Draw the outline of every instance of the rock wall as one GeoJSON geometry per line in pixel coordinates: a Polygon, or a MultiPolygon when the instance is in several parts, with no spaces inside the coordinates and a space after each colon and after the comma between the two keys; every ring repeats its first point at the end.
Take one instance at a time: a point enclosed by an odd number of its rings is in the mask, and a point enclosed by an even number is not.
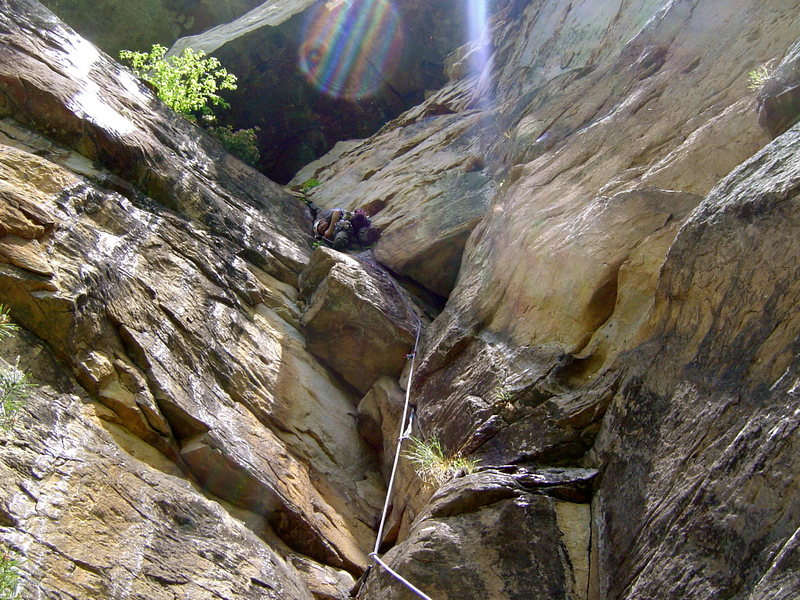
{"type": "MultiPolygon", "coordinates": [[[[577,511],[591,529],[590,576],[586,589],[543,593],[549,597],[604,598],[792,597],[800,584],[792,569],[798,520],[791,501],[799,467],[792,455],[797,406],[790,394],[797,330],[792,310],[795,273],[792,199],[797,196],[794,139],[798,114],[794,107],[797,2],[502,2],[489,25],[491,57],[478,75],[462,68],[454,55],[451,82],[425,103],[387,125],[377,136],[340,146],[341,153],[306,167],[296,180],[315,175],[322,183],[311,195],[322,207],[367,205],[384,231],[375,255],[394,270],[449,298],[427,332],[412,392],[418,407],[418,435],[439,437],[450,451],[470,452],[484,467],[507,465],[597,468],[590,513],[577,511]],[[761,90],[751,89],[748,73],[763,64],[781,65],[761,90]]],[[[440,554],[459,566],[492,542],[493,528],[471,524],[469,536],[453,538],[460,516],[433,521],[426,511],[437,501],[420,492],[411,466],[404,466],[391,520],[401,542],[388,557],[434,598],[448,587],[424,568],[440,554]]],[[[501,592],[492,578],[508,569],[499,557],[484,569],[470,568],[463,597],[529,598],[510,583],[501,592]]],[[[364,598],[413,597],[383,574],[365,587],[364,598]]],[[[549,538],[552,557],[561,554],[565,529],[549,538]]],[[[568,570],[548,576],[551,583],[577,578],[568,570]]]]}
{"type": "MultiPolygon", "coordinates": [[[[105,598],[114,597],[340,598],[364,569],[385,487],[375,453],[357,433],[357,390],[309,352],[298,282],[311,254],[306,204],[226,153],[214,140],[158,102],[148,89],[34,1],[0,2],[0,297],[22,329],[19,339],[2,345],[4,365],[18,363],[37,385],[15,428],[2,434],[3,485],[0,500],[3,540],[26,558],[25,577],[29,597],[105,598]]],[[[374,378],[399,372],[394,364],[374,364],[374,378]]],[[[385,327],[400,328],[392,320],[410,319],[393,306],[385,327]]]]}
{"type": "MultiPolygon", "coordinates": [[[[448,58],[449,84],[366,139],[348,142],[295,177],[323,182],[310,195],[319,206],[368,206],[384,235],[370,254],[347,257],[326,249],[311,250],[308,208],[294,196],[221,150],[214,140],[163,107],[146,88],[32,0],[0,0],[0,298],[22,330],[0,346],[2,360],[27,370],[38,386],[13,429],[0,435],[0,539],[26,558],[23,575],[32,598],[345,598],[370,560],[407,386],[416,406],[413,434],[480,461],[475,473],[462,472],[438,490],[423,484],[408,460],[401,461],[381,548],[387,562],[433,598],[792,598],[798,597],[798,493],[797,250],[800,127],[796,107],[797,1],[669,0],[504,1],[493,3],[485,34],[448,58]],[[431,322],[410,290],[440,297],[444,308],[431,322]],[[748,73],[763,64],[779,66],[760,90],[749,89],[748,73]],[[404,362],[419,321],[423,334],[413,379],[404,362]]],[[[414,594],[375,567],[360,584],[360,599],[406,599],[414,594]]]]}

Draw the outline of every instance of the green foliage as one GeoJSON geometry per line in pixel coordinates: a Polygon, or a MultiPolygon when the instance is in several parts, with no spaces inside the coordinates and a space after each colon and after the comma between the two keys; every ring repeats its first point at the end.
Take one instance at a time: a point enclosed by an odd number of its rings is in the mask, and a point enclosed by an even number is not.
{"type": "Polygon", "coordinates": [[[30,397],[34,385],[29,382],[25,373],[19,369],[17,365],[12,366],[0,364],[0,429],[7,430],[13,426],[18,412],[30,397]]]}
{"type": "Polygon", "coordinates": [[[238,157],[243,161],[251,166],[255,166],[261,156],[258,147],[256,133],[259,129],[258,127],[247,129],[233,130],[230,126],[208,127],[209,133],[218,139],[228,151],[238,157]]]}
{"type": "Polygon", "coordinates": [[[223,68],[215,57],[207,57],[204,52],[187,48],[179,55],[164,59],[167,48],[155,43],[149,53],[124,50],[120,51],[120,58],[128,62],[139,77],[153,84],[157,89],[158,97],[175,111],[193,120],[195,113],[210,114],[209,103],[227,108],[229,104],[216,93],[220,90],[227,89],[232,90],[236,89],[236,77],[223,68]]]}
{"type": "Polygon", "coordinates": [[[9,309],[4,305],[0,303],[0,340],[10,336],[17,328],[15,324],[10,321],[10,316],[9,309]]]}
{"type": "Polygon", "coordinates": [[[502,386],[498,386],[494,391],[497,401],[507,403],[511,402],[513,400],[514,396],[513,392],[502,386]]]}
{"type": "Polygon", "coordinates": [[[748,87],[751,90],[756,91],[760,90],[772,75],[773,71],[769,65],[764,65],[749,72],[748,77],[750,83],[748,87]]]}
{"type": "Polygon", "coordinates": [[[17,554],[11,550],[4,548],[0,548],[0,600],[22,600],[21,587],[19,580],[20,576],[19,569],[20,561],[17,554]]]}
{"type": "MultiPolygon", "coordinates": [[[[13,425],[19,410],[25,403],[30,396],[33,386],[27,379],[27,375],[19,369],[17,365],[12,366],[0,361],[0,429],[5,430],[10,429],[13,425]]],[[[0,340],[9,337],[17,328],[10,320],[8,308],[0,303],[0,340]]],[[[0,600],[4,597],[0,596],[0,600]]]]}
{"type": "Polygon", "coordinates": [[[318,186],[322,184],[318,179],[314,178],[310,178],[303,183],[301,187],[301,192],[305,193],[318,186]]]}
{"type": "Polygon", "coordinates": [[[480,461],[457,454],[452,456],[446,456],[441,443],[436,436],[427,441],[412,436],[409,449],[402,454],[413,463],[417,474],[422,480],[431,485],[440,486],[460,473],[472,473],[480,461]]]}

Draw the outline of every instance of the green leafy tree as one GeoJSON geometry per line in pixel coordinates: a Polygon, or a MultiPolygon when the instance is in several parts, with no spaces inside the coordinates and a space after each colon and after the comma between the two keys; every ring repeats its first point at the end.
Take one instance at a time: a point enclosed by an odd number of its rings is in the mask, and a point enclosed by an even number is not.
{"type": "Polygon", "coordinates": [[[237,78],[225,69],[215,57],[207,57],[203,51],[195,51],[187,47],[180,55],[165,58],[166,48],[157,44],[147,53],[124,50],[120,51],[120,58],[130,64],[137,76],[155,86],[158,97],[174,110],[195,123],[198,115],[202,116],[202,123],[212,135],[218,139],[228,151],[252,166],[256,165],[260,157],[256,135],[257,128],[234,130],[229,126],[209,126],[216,121],[210,106],[231,107],[217,92],[221,90],[235,90],[237,78]]]}
{"type": "Polygon", "coordinates": [[[210,104],[226,108],[230,106],[217,92],[221,90],[235,90],[237,78],[223,67],[215,57],[207,57],[203,51],[195,51],[190,48],[184,49],[180,55],[164,58],[167,50],[164,46],[155,44],[149,53],[124,50],[120,51],[120,58],[128,62],[138,76],[156,86],[158,97],[175,111],[193,120],[196,114],[211,114],[210,104]]]}

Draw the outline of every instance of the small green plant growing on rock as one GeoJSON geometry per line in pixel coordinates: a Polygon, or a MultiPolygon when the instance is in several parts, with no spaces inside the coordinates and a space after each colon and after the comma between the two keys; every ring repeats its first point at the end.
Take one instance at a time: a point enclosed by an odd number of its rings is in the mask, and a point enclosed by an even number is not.
{"type": "Polygon", "coordinates": [[[256,133],[260,128],[256,127],[247,129],[233,130],[230,126],[208,127],[209,133],[219,140],[230,153],[236,155],[244,162],[254,167],[260,158],[260,153],[258,147],[256,133]]]}
{"type": "Polygon", "coordinates": [[[409,440],[409,449],[404,452],[403,456],[412,462],[418,476],[429,485],[439,487],[461,473],[472,473],[480,460],[462,456],[460,453],[450,456],[445,455],[442,445],[438,438],[434,437],[426,441],[412,436],[409,440]]]}
{"type": "Polygon", "coordinates": [[[0,340],[7,338],[15,332],[17,328],[15,324],[11,321],[9,308],[0,303],[0,340]]]}
{"type": "Polygon", "coordinates": [[[22,600],[19,569],[20,561],[17,554],[11,550],[4,548],[0,548],[0,600],[22,600]]]}
{"type": "Polygon", "coordinates": [[[25,404],[30,396],[33,385],[29,382],[25,373],[19,369],[17,365],[9,366],[0,363],[0,429],[7,430],[13,426],[18,412],[25,404]]]}
{"type": "Polygon", "coordinates": [[[180,55],[164,58],[167,48],[156,43],[148,53],[125,50],[120,51],[120,58],[130,64],[137,76],[155,86],[158,97],[174,110],[193,121],[196,113],[207,114],[211,112],[209,103],[227,108],[229,104],[216,93],[221,90],[235,90],[237,78],[222,67],[219,61],[213,57],[207,57],[203,51],[195,51],[190,48],[184,49],[180,55]]]}
{"type": "Polygon", "coordinates": [[[770,64],[768,63],[749,72],[748,75],[749,84],[748,88],[754,91],[758,91],[763,87],[773,74],[773,70],[770,64]]]}
{"type": "MultiPolygon", "coordinates": [[[[7,430],[13,426],[18,412],[28,399],[33,387],[27,379],[27,375],[19,369],[17,365],[7,365],[4,361],[0,361],[0,429],[7,430]]],[[[7,338],[17,329],[16,325],[10,321],[9,309],[0,303],[0,340],[7,338]]],[[[0,595],[0,600],[4,597],[0,595]]]]}
{"type": "Polygon", "coordinates": [[[318,186],[322,184],[318,179],[314,178],[310,178],[303,183],[301,187],[301,192],[306,193],[318,186]]]}

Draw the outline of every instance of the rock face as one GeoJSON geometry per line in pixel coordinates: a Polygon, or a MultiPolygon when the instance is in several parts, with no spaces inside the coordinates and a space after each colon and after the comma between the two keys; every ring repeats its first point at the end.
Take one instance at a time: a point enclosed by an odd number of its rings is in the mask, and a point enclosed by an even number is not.
{"type": "Polygon", "coordinates": [[[38,387],[13,431],[0,433],[0,529],[4,543],[20,550],[25,556],[25,593],[30,597],[99,598],[255,598],[311,600],[312,596],[289,564],[257,536],[267,526],[263,518],[204,497],[181,473],[176,464],[117,424],[117,416],[88,395],[75,379],[68,376],[46,345],[25,334],[14,343],[3,342],[3,359],[13,362],[17,357],[38,387]]]}
{"type": "MultiPolygon", "coordinates": [[[[792,572],[798,519],[789,502],[799,469],[791,454],[795,410],[790,345],[799,333],[791,310],[794,274],[791,200],[797,193],[792,128],[765,149],[769,138],[757,127],[756,91],[748,89],[747,72],[768,61],[784,64],[760,99],[790,88],[798,19],[796,3],[632,2],[501,3],[492,23],[491,57],[480,77],[468,75],[454,56],[451,83],[423,104],[387,125],[378,136],[350,145],[339,157],[305,169],[323,183],[311,195],[325,207],[367,205],[379,210],[373,219],[385,230],[375,256],[432,290],[431,280],[455,281],[445,309],[427,331],[412,395],[418,406],[418,432],[442,439],[447,450],[472,453],[486,465],[526,463],[594,467],[601,471],[592,504],[592,552],[588,598],[692,597],[790,597],[800,585],[792,572]],[[470,232],[459,264],[443,272],[437,246],[454,228],[437,215],[441,181],[467,172],[483,174],[488,201],[481,220],[466,212],[458,225],[470,232]],[[427,245],[408,243],[408,231],[421,223],[441,223],[439,230],[426,229],[427,245]],[[435,264],[425,275],[406,265],[435,264]],[[765,148],[739,171],[735,167],[765,148]],[[779,32],[769,24],[786,22],[779,32]]],[[[452,538],[425,538],[425,558],[416,554],[429,497],[418,493],[410,468],[403,466],[392,518],[401,541],[388,557],[403,575],[452,550],[452,538]]],[[[381,575],[381,584],[369,583],[361,597],[384,598],[395,586],[381,575]]],[[[489,529],[463,546],[491,545],[489,529]]],[[[488,567],[473,588],[490,589],[488,567]]],[[[549,537],[555,555],[559,534],[549,537]]],[[[418,571],[420,586],[431,577],[418,571]]]]}
{"type": "Polygon", "coordinates": [[[5,539],[36,562],[26,577],[32,593],[47,595],[67,588],[72,597],[202,597],[305,598],[343,593],[365,566],[385,488],[374,453],[357,434],[355,411],[358,400],[327,368],[307,352],[296,285],[302,268],[309,260],[308,212],[302,203],[237,160],[185,120],[163,109],[147,90],[35,3],[2,4],[0,62],[0,296],[37,350],[23,354],[20,364],[33,372],[39,387],[19,430],[25,453],[9,433],[1,449],[8,476],[1,499],[5,539]],[[50,464],[35,465],[60,447],[50,464]],[[63,469],[62,456],[77,468],[63,469]],[[86,523],[95,523],[89,543],[86,523]],[[128,565],[116,567],[120,555],[128,565]]]}
{"type": "Polygon", "coordinates": [[[749,598],[790,598],[800,590],[796,559],[800,511],[793,500],[798,484],[798,420],[795,310],[799,266],[795,249],[800,197],[800,130],[795,127],[738,168],[712,190],[675,239],[663,267],[646,339],[637,347],[635,360],[630,360],[595,447],[596,459],[604,468],[604,478],[593,508],[600,537],[596,550],[597,592],[610,597],[654,596],[698,598],[714,595],[749,598]],[[699,248],[714,249],[709,253],[698,253],[699,248]]]}
{"type": "Polygon", "coordinates": [[[380,376],[399,377],[406,363],[406,355],[413,350],[418,330],[422,325],[421,319],[413,311],[411,302],[405,298],[402,289],[394,284],[388,275],[368,262],[363,263],[328,248],[318,248],[300,279],[300,290],[307,304],[302,321],[309,351],[329,365],[363,395],[368,391],[380,376]]]}
{"type": "MultiPolygon", "coordinates": [[[[470,475],[446,485],[433,496],[424,512],[416,521],[406,541],[386,554],[385,558],[431,597],[496,598],[523,599],[538,597],[571,599],[584,597],[588,580],[589,524],[588,489],[594,472],[577,469],[570,471],[507,474],[489,471],[470,475]]],[[[380,597],[389,600],[418,597],[385,572],[374,571],[363,590],[363,597],[380,597]]]]}
{"type": "MultiPolygon", "coordinates": [[[[466,40],[467,28],[460,0],[390,2],[383,0],[314,3],[302,0],[310,8],[274,25],[261,27],[227,42],[214,53],[239,79],[239,89],[229,95],[233,108],[224,115],[224,120],[237,128],[259,127],[258,137],[262,155],[258,168],[277,181],[285,183],[304,165],[328,151],[340,140],[371,135],[389,120],[423,100],[426,91],[436,89],[445,83],[444,62],[446,55],[466,40]],[[359,30],[358,39],[347,37],[350,26],[359,30]]],[[[193,39],[191,44],[202,44],[207,36],[215,36],[212,30],[193,39]]],[[[281,6],[300,3],[272,0],[263,4],[281,6]]],[[[271,18],[272,8],[263,15],[271,18]]]]}
{"type": "MultiPolygon", "coordinates": [[[[397,438],[406,387],[415,406],[412,435],[479,461],[476,473],[460,473],[438,490],[422,484],[410,459],[401,459],[380,546],[386,563],[434,598],[704,599],[792,599],[799,596],[798,417],[800,126],[793,121],[791,100],[800,17],[796,1],[664,0],[501,1],[493,4],[484,32],[448,59],[449,84],[366,140],[348,142],[297,176],[322,180],[310,195],[322,206],[367,206],[384,232],[373,258],[403,277],[408,288],[437,293],[447,305],[425,329],[412,376],[402,356],[413,343],[414,320],[384,268],[320,248],[312,253],[308,210],[289,193],[230,156],[188,122],[165,111],[149,91],[31,0],[0,0],[0,295],[22,330],[0,346],[2,362],[27,370],[38,386],[11,431],[0,434],[0,539],[25,557],[24,578],[32,596],[76,598],[343,598],[368,564],[397,438]],[[763,64],[780,65],[762,91],[749,90],[748,72],[763,64]]],[[[414,598],[413,594],[376,566],[360,586],[360,599],[414,598]]]]}

